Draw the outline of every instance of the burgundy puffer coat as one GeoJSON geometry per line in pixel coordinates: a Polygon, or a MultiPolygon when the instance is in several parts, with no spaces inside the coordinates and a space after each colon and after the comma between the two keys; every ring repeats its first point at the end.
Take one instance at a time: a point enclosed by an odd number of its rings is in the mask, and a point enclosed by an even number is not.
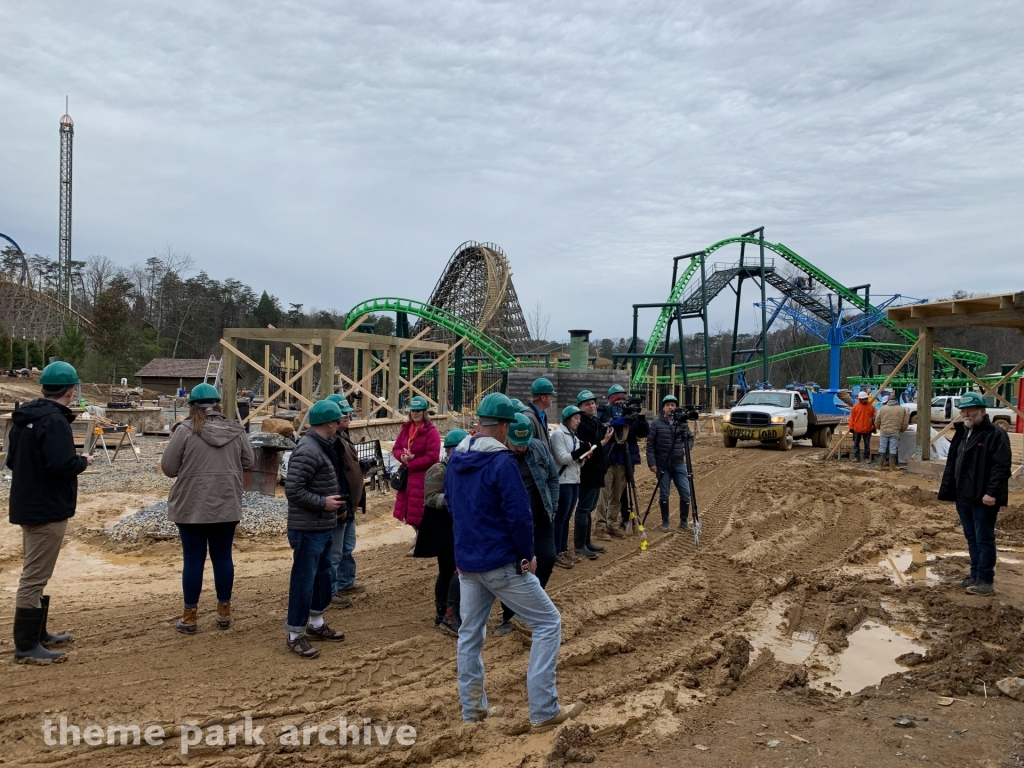
{"type": "Polygon", "coordinates": [[[419,526],[423,518],[425,475],[428,469],[439,461],[441,444],[440,434],[429,418],[418,426],[415,436],[410,447],[409,436],[413,423],[408,421],[402,426],[393,448],[393,454],[397,460],[408,449],[414,456],[406,466],[408,470],[408,481],[404,490],[398,491],[393,516],[410,525],[419,526]]]}

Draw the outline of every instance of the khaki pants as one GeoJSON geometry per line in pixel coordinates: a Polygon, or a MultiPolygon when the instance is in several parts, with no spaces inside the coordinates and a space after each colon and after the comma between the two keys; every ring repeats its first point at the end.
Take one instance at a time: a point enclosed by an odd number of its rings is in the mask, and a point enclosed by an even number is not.
{"type": "Polygon", "coordinates": [[[621,511],[620,500],[626,485],[626,466],[621,464],[613,464],[605,475],[605,486],[601,491],[600,498],[596,513],[595,529],[606,528],[611,528],[618,525],[621,518],[621,511]]]}
{"type": "Polygon", "coordinates": [[[67,526],[67,520],[37,525],[22,525],[23,537],[23,568],[16,595],[16,608],[41,608],[41,599],[47,584],[53,573],[67,526]]]}

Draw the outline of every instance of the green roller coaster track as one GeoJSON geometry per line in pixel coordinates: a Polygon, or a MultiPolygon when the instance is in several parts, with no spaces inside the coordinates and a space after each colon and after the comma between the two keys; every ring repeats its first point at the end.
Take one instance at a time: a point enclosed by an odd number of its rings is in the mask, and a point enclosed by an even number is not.
{"type": "Polygon", "coordinates": [[[469,323],[443,309],[419,301],[390,297],[383,297],[367,300],[356,305],[347,315],[346,330],[364,316],[371,313],[386,312],[402,312],[424,319],[458,336],[465,337],[480,353],[489,357],[501,368],[513,367],[516,363],[516,358],[496,341],[469,323]]]}
{"type": "MultiPolygon", "coordinates": [[[[763,241],[764,248],[775,253],[842,297],[846,301],[864,311],[873,309],[866,300],[782,244],[763,241]]],[[[655,355],[663,342],[674,309],[667,305],[661,311],[645,347],[645,355],[655,355]]],[[[694,258],[673,287],[667,303],[673,304],[678,302],[689,282],[699,268],[700,258],[694,258]]],[[[717,250],[732,244],[748,244],[761,246],[762,241],[755,237],[736,237],[718,241],[703,251],[705,259],[717,250]]],[[[947,350],[955,359],[966,364],[984,365],[987,361],[987,355],[966,350],[947,350]]],[[[828,345],[818,345],[769,356],[767,361],[774,362],[829,349],[828,345]]],[[[634,387],[640,385],[646,377],[652,363],[652,358],[640,358],[634,371],[632,383],[634,387]]],[[[711,371],[712,377],[724,375],[760,365],[763,361],[759,358],[744,364],[711,371]]],[[[852,342],[842,346],[848,348],[889,347],[906,351],[908,347],[896,344],[865,342],[852,342]]],[[[890,320],[884,319],[881,323],[912,343],[916,341],[917,335],[911,331],[897,328],[890,320]]]]}

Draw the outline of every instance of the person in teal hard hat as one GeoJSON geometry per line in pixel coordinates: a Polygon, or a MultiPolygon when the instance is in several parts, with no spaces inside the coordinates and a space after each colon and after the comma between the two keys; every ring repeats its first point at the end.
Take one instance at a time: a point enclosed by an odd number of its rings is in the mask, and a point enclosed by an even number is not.
{"type": "Polygon", "coordinates": [[[425,477],[425,507],[414,549],[415,558],[437,558],[438,572],[434,586],[435,614],[435,625],[450,636],[457,637],[461,625],[460,602],[460,586],[456,568],[452,522],[445,496],[445,483],[447,463],[452,451],[470,435],[465,429],[453,429],[444,436],[443,442],[444,454],[440,461],[427,470],[425,477]]]}
{"type": "Polygon", "coordinates": [[[593,516],[599,502],[601,492],[605,485],[605,476],[609,466],[605,448],[614,436],[612,427],[603,427],[597,416],[597,398],[591,390],[584,390],[577,394],[577,405],[582,412],[577,434],[584,452],[594,449],[581,467],[580,482],[580,494],[575,516],[574,547],[577,553],[588,559],[594,559],[606,548],[593,542],[593,516]]]}
{"type": "Polygon", "coordinates": [[[402,425],[391,452],[408,474],[404,489],[397,491],[393,516],[418,530],[424,514],[424,484],[427,470],[440,460],[441,438],[428,415],[429,402],[421,396],[414,396],[408,403],[409,414],[407,422],[402,425]]]}
{"type": "Polygon", "coordinates": [[[309,427],[291,454],[285,484],[285,494],[288,501],[287,535],[293,554],[285,628],[287,633],[286,647],[301,658],[316,658],[320,652],[309,640],[343,641],[344,633],[331,628],[324,620],[324,614],[331,604],[331,547],[338,518],[352,513],[351,496],[344,472],[340,471],[334,441],[343,413],[336,402],[321,399],[310,407],[307,416],[309,427]]]}
{"type": "Polygon", "coordinates": [[[680,422],[673,417],[680,403],[675,395],[670,394],[663,397],[659,416],[651,423],[646,445],[646,458],[649,469],[656,477],[663,532],[670,530],[670,510],[671,486],[675,485],[679,498],[679,528],[689,529],[688,519],[690,512],[690,478],[685,459],[686,450],[693,449],[694,437],[686,422],[680,422]]]}
{"type": "Polygon", "coordinates": [[[582,559],[584,555],[570,553],[568,543],[570,521],[579,500],[581,444],[576,434],[582,412],[576,405],[569,405],[561,411],[561,422],[556,430],[552,433],[550,442],[552,456],[559,469],[559,499],[554,524],[554,536],[557,555],[555,565],[570,570],[576,562],[582,559]]]}
{"type": "Polygon", "coordinates": [[[548,378],[540,377],[531,384],[531,401],[524,412],[532,424],[535,438],[541,440],[550,451],[550,444],[547,411],[552,408],[556,392],[552,383],[548,378]]]}
{"type": "Polygon", "coordinates": [[[216,618],[219,629],[229,629],[232,620],[231,604],[234,576],[232,550],[234,533],[242,515],[243,473],[254,465],[254,452],[241,424],[225,418],[220,409],[221,395],[215,387],[201,382],[191,390],[188,400],[190,410],[188,417],[174,426],[170,440],[161,458],[161,470],[164,475],[176,479],[168,494],[168,520],[178,527],[183,559],[182,581],[184,609],[174,628],[181,633],[192,634],[197,631],[198,605],[203,583],[203,574],[208,551],[213,571],[217,604],[216,618]]]}
{"type": "Polygon", "coordinates": [[[14,628],[15,662],[48,663],[61,659],[65,654],[49,649],[65,645],[73,639],[69,634],[50,634],[46,629],[51,597],[43,593],[54,571],[69,519],[75,515],[77,498],[77,476],[93,463],[92,455],[76,455],[71,423],[77,416],[69,407],[74,400],[79,378],[74,367],[64,361],[46,365],[40,376],[41,398],[17,406],[11,415],[12,427],[4,446],[8,453],[7,465],[12,474],[9,497],[9,522],[22,527],[23,565],[15,597],[14,628]]]}
{"type": "MultiPolygon", "coordinates": [[[[533,521],[534,551],[537,562],[536,577],[545,589],[556,562],[555,538],[552,523],[557,510],[559,495],[559,480],[558,469],[544,443],[534,436],[533,425],[524,413],[517,413],[515,421],[511,423],[507,440],[510,448],[516,457],[519,472],[530,498],[533,521]]],[[[502,622],[494,631],[494,635],[503,635],[515,628],[528,635],[531,631],[527,623],[515,614],[514,610],[502,602],[502,622]]]]}
{"type": "Polygon", "coordinates": [[[606,450],[609,466],[605,479],[605,486],[601,491],[594,524],[595,538],[601,540],[625,537],[625,530],[630,520],[627,488],[631,478],[635,478],[634,470],[641,462],[638,440],[648,438],[650,427],[642,410],[629,419],[625,410],[627,391],[621,384],[614,384],[608,390],[607,403],[600,411],[598,420],[610,424],[614,431],[614,435],[606,450]]]}
{"type": "Polygon", "coordinates": [[[332,605],[347,607],[351,604],[353,595],[365,592],[365,584],[356,580],[357,567],[354,555],[356,543],[356,527],[355,512],[361,508],[365,512],[366,500],[363,470],[359,462],[357,450],[350,437],[349,430],[353,409],[346,398],[339,394],[331,394],[327,399],[337,403],[341,414],[333,447],[338,460],[338,471],[344,476],[351,501],[348,512],[344,514],[339,512],[338,521],[333,534],[330,557],[332,566],[331,575],[332,605]]]}
{"type": "Polygon", "coordinates": [[[951,501],[955,503],[970,554],[970,573],[960,583],[970,595],[991,596],[994,592],[995,567],[997,562],[995,528],[998,510],[1008,504],[1008,488],[1012,459],[1009,438],[1005,431],[992,423],[987,414],[987,404],[978,392],[966,392],[956,403],[963,421],[955,424],[955,433],[949,447],[938,495],[939,501],[951,501]]]}
{"type": "Polygon", "coordinates": [[[449,458],[445,481],[445,499],[453,521],[456,562],[460,578],[462,623],[458,639],[458,680],[463,720],[468,723],[478,722],[493,714],[486,697],[482,652],[488,619],[494,600],[499,599],[519,616],[533,632],[527,681],[530,720],[534,731],[545,731],[581,713],[583,705],[562,706],[559,702],[555,675],[561,636],[561,616],[535,575],[537,568],[531,502],[515,459],[505,443],[517,414],[507,395],[493,392],[482,399],[477,410],[479,432],[472,438],[462,441],[449,458]]]}

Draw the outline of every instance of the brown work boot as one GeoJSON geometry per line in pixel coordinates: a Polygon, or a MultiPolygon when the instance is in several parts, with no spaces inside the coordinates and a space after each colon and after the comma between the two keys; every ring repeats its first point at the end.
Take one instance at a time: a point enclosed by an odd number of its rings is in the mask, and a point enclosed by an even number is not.
{"type": "Polygon", "coordinates": [[[617,525],[613,525],[606,529],[606,532],[613,538],[625,538],[625,534],[622,528],[617,525]]]}
{"type": "Polygon", "coordinates": [[[218,603],[217,608],[217,624],[220,629],[226,629],[230,627],[231,623],[231,606],[230,601],[226,603],[218,603]]]}
{"type": "Polygon", "coordinates": [[[600,527],[597,527],[594,532],[594,538],[600,541],[610,541],[611,537],[608,530],[604,526],[600,527]]]}
{"type": "Polygon", "coordinates": [[[177,631],[186,634],[191,634],[197,631],[197,608],[184,608],[182,617],[176,621],[175,627],[177,631]]]}
{"type": "Polygon", "coordinates": [[[570,570],[573,566],[573,561],[567,552],[562,552],[557,555],[555,562],[555,566],[570,570]]]}
{"type": "Polygon", "coordinates": [[[583,555],[578,552],[574,551],[570,553],[570,557],[573,563],[577,563],[585,559],[583,555]]]}

